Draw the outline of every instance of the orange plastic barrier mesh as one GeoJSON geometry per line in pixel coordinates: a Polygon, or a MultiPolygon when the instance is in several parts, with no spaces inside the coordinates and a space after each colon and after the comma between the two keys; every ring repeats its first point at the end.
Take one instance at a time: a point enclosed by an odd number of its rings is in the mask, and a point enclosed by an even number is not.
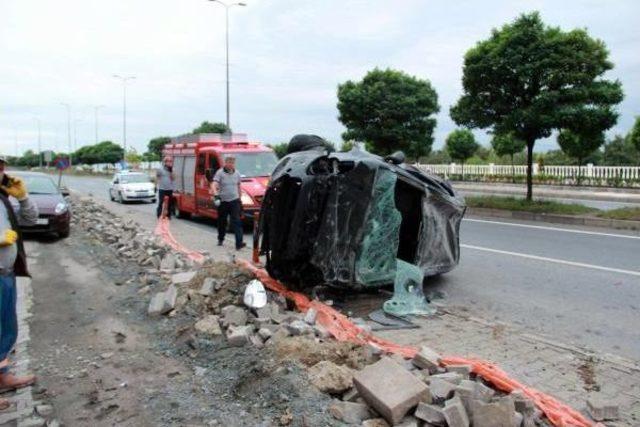
{"type": "MultiPolygon", "coordinates": [[[[265,270],[256,266],[245,260],[238,260],[238,264],[248,269],[269,289],[279,293],[293,301],[298,309],[303,312],[313,307],[317,312],[317,322],[328,330],[337,340],[353,342],[359,344],[370,343],[385,352],[399,354],[407,358],[411,358],[417,353],[418,349],[414,347],[399,345],[389,341],[381,339],[363,330],[352,322],[345,316],[333,308],[315,300],[311,300],[303,294],[289,290],[281,283],[270,277],[265,270]]],[[[527,387],[511,378],[503,371],[492,363],[478,359],[473,359],[451,356],[447,356],[442,359],[443,366],[461,364],[470,365],[474,373],[493,384],[497,388],[507,393],[516,390],[522,390],[525,395],[530,398],[555,426],[562,427],[590,427],[597,424],[587,419],[583,415],[552,397],[532,388],[527,387]]]]}
{"type": "Polygon", "coordinates": [[[204,260],[204,256],[199,252],[190,250],[178,242],[173,236],[170,230],[170,222],[168,218],[168,213],[169,197],[165,196],[163,203],[162,213],[157,223],[155,230],[155,234],[160,236],[165,243],[176,251],[183,253],[190,259],[197,262],[201,262],[204,260]]]}
{"type": "MultiPolygon", "coordinates": [[[[317,322],[331,333],[337,340],[363,344],[369,343],[388,353],[399,354],[406,358],[411,358],[419,351],[415,347],[399,345],[387,340],[376,337],[357,326],[344,315],[333,308],[315,300],[311,300],[303,294],[289,290],[280,282],[270,277],[264,269],[257,267],[248,261],[241,259],[237,261],[239,265],[248,269],[269,289],[279,293],[295,303],[298,310],[305,312],[310,308],[314,308],[317,313],[317,322]]],[[[492,383],[497,388],[508,393],[515,390],[520,390],[535,403],[538,408],[543,411],[550,421],[557,427],[591,427],[597,425],[569,406],[548,395],[533,388],[527,387],[513,379],[505,372],[492,363],[478,359],[452,356],[446,356],[441,359],[444,366],[461,364],[470,365],[473,373],[492,383]]],[[[204,258],[202,254],[187,249],[174,239],[170,231],[169,221],[166,215],[168,203],[167,197],[163,204],[163,212],[155,231],[170,247],[185,254],[190,258],[196,261],[200,261],[204,258]]]]}

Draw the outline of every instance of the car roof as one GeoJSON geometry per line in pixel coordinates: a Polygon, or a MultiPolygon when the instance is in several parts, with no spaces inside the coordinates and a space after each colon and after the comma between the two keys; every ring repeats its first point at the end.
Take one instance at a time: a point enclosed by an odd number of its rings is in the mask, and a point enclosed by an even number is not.
{"type": "Polygon", "coordinates": [[[25,171],[13,170],[8,170],[7,173],[9,175],[13,174],[19,176],[24,176],[43,177],[47,177],[51,178],[51,176],[47,174],[40,172],[25,171]]]}

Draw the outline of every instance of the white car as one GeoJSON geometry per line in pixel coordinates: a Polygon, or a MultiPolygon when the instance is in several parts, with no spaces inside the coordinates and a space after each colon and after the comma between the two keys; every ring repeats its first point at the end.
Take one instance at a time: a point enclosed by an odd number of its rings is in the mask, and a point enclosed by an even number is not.
{"type": "Polygon", "coordinates": [[[139,172],[120,172],[115,174],[110,184],[109,191],[109,196],[112,201],[117,201],[121,203],[129,201],[145,201],[156,202],[156,186],[148,174],[139,172]]]}

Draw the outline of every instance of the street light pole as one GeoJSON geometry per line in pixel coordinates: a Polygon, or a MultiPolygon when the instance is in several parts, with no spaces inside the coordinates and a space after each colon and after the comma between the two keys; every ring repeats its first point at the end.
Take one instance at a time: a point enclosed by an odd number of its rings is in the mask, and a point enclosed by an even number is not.
{"type": "Polygon", "coordinates": [[[127,143],[126,136],[126,118],[127,108],[126,104],[127,82],[128,80],[132,80],[136,78],[135,76],[122,76],[113,74],[113,78],[114,77],[121,80],[123,84],[123,142],[124,156],[126,156],[127,143]]]}
{"type": "Polygon", "coordinates": [[[98,106],[94,106],[95,130],[95,142],[97,145],[99,141],[98,126],[98,115],[99,109],[104,107],[104,105],[96,105],[98,106]]]}
{"type": "Polygon", "coordinates": [[[41,121],[37,116],[35,119],[38,125],[38,143],[39,163],[39,168],[42,169],[42,156],[41,137],[41,121]]]}
{"type": "Polygon", "coordinates": [[[68,121],[67,119],[68,136],[69,158],[69,166],[71,169],[72,165],[72,148],[71,143],[72,145],[71,138],[71,108],[69,104],[65,103],[59,103],[67,108],[67,115],[68,121]]]}
{"type": "Polygon", "coordinates": [[[229,9],[234,6],[241,6],[243,7],[247,5],[242,2],[228,4],[220,0],[209,0],[222,5],[225,7],[225,34],[226,56],[226,122],[227,132],[231,134],[230,119],[230,95],[229,72],[229,9]]]}
{"type": "Polygon", "coordinates": [[[74,135],[74,150],[77,150],[77,131],[78,123],[80,123],[83,121],[79,119],[75,119],[73,123],[74,135]]]}

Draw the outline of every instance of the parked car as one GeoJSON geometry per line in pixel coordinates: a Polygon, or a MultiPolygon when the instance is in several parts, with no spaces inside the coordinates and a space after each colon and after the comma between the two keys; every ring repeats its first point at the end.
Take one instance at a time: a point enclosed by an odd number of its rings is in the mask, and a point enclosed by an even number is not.
{"type": "MultiPolygon", "coordinates": [[[[59,188],[51,177],[43,173],[29,172],[9,171],[8,174],[21,178],[25,183],[30,199],[38,206],[39,216],[36,224],[28,226],[20,224],[20,228],[24,233],[29,234],[35,233],[40,234],[45,234],[54,233],[63,238],[69,237],[70,231],[70,223],[71,217],[70,204],[65,198],[68,192],[59,188]]],[[[19,211],[19,202],[12,198],[11,201],[15,211],[19,211]]]]}
{"type": "Polygon", "coordinates": [[[146,201],[155,203],[156,199],[156,186],[149,175],[145,173],[139,172],[122,171],[115,174],[111,182],[109,189],[109,196],[111,201],[117,201],[121,203],[129,201],[146,201]]]}

